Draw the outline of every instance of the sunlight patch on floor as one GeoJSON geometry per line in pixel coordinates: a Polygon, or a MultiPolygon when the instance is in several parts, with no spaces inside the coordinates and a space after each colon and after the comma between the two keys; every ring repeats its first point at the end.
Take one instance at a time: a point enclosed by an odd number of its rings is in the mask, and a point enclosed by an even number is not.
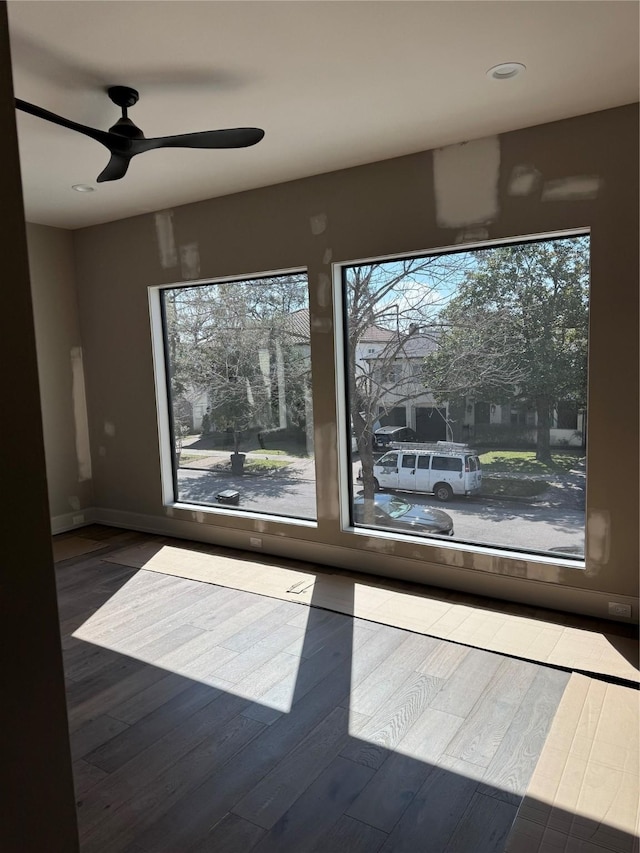
{"type": "MultiPolygon", "coordinates": [[[[259,640],[246,654],[224,645],[224,601],[218,602],[217,587],[205,587],[201,602],[190,604],[187,621],[183,618],[181,596],[186,596],[184,581],[168,576],[139,572],[122,586],[117,592],[73,633],[73,637],[187,678],[259,703],[282,712],[290,711],[297,678],[309,609],[302,607],[296,625],[284,625],[274,631],[262,645],[259,640]],[[171,616],[155,619],[155,610],[166,612],[168,596],[174,595],[175,610],[171,616]],[[274,633],[282,647],[279,651],[273,647],[274,633]],[[219,644],[214,638],[215,631],[220,638],[219,644]]],[[[254,618],[259,616],[260,603],[270,601],[256,597],[256,612],[254,618]]],[[[239,630],[232,625],[227,632],[230,638],[239,630]]]]}
{"type": "Polygon", "coordinates": [[[272,564],[275,557],[266,562],[242,556],[211,553],[181,547],[147,544],[122,550],[106,560],[151,572],[181,577],[327,609],[474,647],[561,667],[603,674],[636,682],[640,681],[640,673],[637,666],[637,643],[631,639],[467,604],[387,587],[375,578],[366,583],[343,574],[315,570],[305,564],[292,568],[272,564]]]}

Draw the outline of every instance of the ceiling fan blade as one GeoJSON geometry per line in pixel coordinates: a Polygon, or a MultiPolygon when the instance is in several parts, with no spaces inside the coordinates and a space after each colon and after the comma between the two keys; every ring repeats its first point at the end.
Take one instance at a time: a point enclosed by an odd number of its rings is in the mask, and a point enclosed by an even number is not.
{"type": "Polygon", "coordinates": [[[233,128],[184,134],[146,139],[132,139],[132,148],[137,153],[158,148],[176,147],[210,149],[229,148],[239,148],[251,146],[257,144],[265,135],[263,130],[258,128],[233,128]]]}
{"type": "Polygon", "coordinates": [[[127,172],[131,158],[131,156],[124,155],[117,153],[113,153],[107,165],[97,178],[97,182],[103,182],[116,180],[122,178],[127,172]]]}
{"type": "Polygon", "coordinates": [[[81,133],[99,142],[111,150],[113,148],[114,134],[89,127],[69,120],[56,114],[37,106],[16,98],[15,103],[17,108],[25,112],[53,123],[81,133]]]}
{"type": "Polygon", "coordinates": [[[74,122],[49,111],[20,99],[15,99],[16,108],[50,122],[85,135],[104,145],[110,151],[111,157],[107,165],[97,178],[97,182],[102,182],[118,180],[126,174],[132,157],[149,150],[168,147],[211,149],[232,148],[242,148],[257,144],[264,136],[264,130],[257,128],[233,128],[145,139],[141,131],[127,117],[125,109],[138,101],[138,92],[127,87],[113,87],[107,91],[112,101],[122,108],[123,114],[114,127],[107,132],[74,122]]]}

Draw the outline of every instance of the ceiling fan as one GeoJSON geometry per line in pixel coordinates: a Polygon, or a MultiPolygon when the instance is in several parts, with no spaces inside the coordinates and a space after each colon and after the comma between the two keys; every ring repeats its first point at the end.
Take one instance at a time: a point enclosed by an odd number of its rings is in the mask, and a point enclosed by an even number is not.
{"type": "Polygon", "coordinates": [[[255,145],[264,137],[264,130],[257,128],[232,128],[145,139],[143,132],[127,117],[127,110],[138,102],[139,96],[137,90],[124,86],[114,86],[107,89],[107,93],[112,102],[122,109],[122,115],[108,132],[93,128],[68,120],[42,108],[19,99],[14,100],[17,108],[32,115],[81,133],[101,143],[109,150],[111,157],[107,165],[97,178],[97,182],[113,181],[121,178],[126,174],[130,161],[135,155],[151,150],[164,147],[213,149],[224,148],[240,148],[255,145]]]}

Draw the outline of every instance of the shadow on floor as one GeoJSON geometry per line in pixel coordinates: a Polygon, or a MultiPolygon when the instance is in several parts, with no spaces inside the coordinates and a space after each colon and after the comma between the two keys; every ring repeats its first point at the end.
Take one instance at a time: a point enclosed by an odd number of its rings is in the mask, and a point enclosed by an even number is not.
{"type": "MultiPolygon", "coordinates": [[[[143,625],[154,626],[152,595],[127,599],[127,585],[138,572],[94,558],[59,568],[60,604],[65,633],[68,698],[83,853],[114,851],[162,853],[231,852],[366,853],[428,850],[432,853],[501,853],[563,686],[558,672],[555,699],[550,701],[546,721],[532,713],[531,688],[525,689],[508,723],[499,701],[463,718],[429,709],[442,689],[465,690],[443,666],[426,665],[424,673],[411,669],[398,680],[391,671],[376,681],[376,675],[410,634],[343,615],[309,607],[296,672],[282,675],[281,690],[290,697],[284,712],[263,701],[239,695],[237,687],[213,676],[207,684],[107,647],[143,625]],[[101,627],[102,646],[72,637],[91,617],[101,627]],[[377,710],[372,698],[378,690],[380,701],[377,710]],[[112,610],[97,622],[110,602],[112,610]]],[[[632,850],[632,837],[609,827],[539,804],[557,834],[571,827],[593,844],[614,842],[618,850],[632,850]]],[[[166,602],[167,612],[176,614],[203,595],[201,583],[181,580],[166,602]]],[[[155,640],[163,646],[185,621],[166,623],[159,618],[155,640]]],[[[212,626],[225,618],[225,603],[211,593],[212,626]]],[[[452,644],[423,637],[427,657],[452,644]]],[[[552,672],[525,662],[514,662],[524,669],[552,672]]],[[[221,647],[210,650],[213,670],[221,647]]],[[[286,602],[278,606],[294,611],[302,606],[286,602]]],[[[262,598],[249,593],[236,593],[249,599],[262,598]]],[[[353,600],[342,604],[353,614],[353,600]]],[[[507,660],[483,651],[488,658],[507,660]]],[[[321,576],[315,589],[322,594],[321,576]]]]}

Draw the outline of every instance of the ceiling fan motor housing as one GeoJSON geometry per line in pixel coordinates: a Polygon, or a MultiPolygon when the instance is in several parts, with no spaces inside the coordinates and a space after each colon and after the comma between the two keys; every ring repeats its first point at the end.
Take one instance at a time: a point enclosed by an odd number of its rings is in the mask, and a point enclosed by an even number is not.
{"type": "Polygon", "coordinates": [[[130,139],[140,139],[144,138],[144,133],[127,117],[121,117],[113,126],[109,128],[109,132],[123,136],[124,136],[130,139]]]}
{"type": "Polygon", "coordinates": [[[124,86],[112,86],[107,89],[108,95],[112,102],[123,109],[126,109],[135,105],[139,99],[139,95],[138,91],[130,87],[124,86]]]}
{"type": "Polygon", "coordinates": [[[124,86],[112,86],[107,89],[108,96],[113,102],[122,109],[122,116],[114,125],[109,128],[109,132],[123,136],[129,139],[144,139],[144,133],[127,117],[127,109],[135,105],[139,99],[139,95],[138,91],[130,87],[124,86]]]}

